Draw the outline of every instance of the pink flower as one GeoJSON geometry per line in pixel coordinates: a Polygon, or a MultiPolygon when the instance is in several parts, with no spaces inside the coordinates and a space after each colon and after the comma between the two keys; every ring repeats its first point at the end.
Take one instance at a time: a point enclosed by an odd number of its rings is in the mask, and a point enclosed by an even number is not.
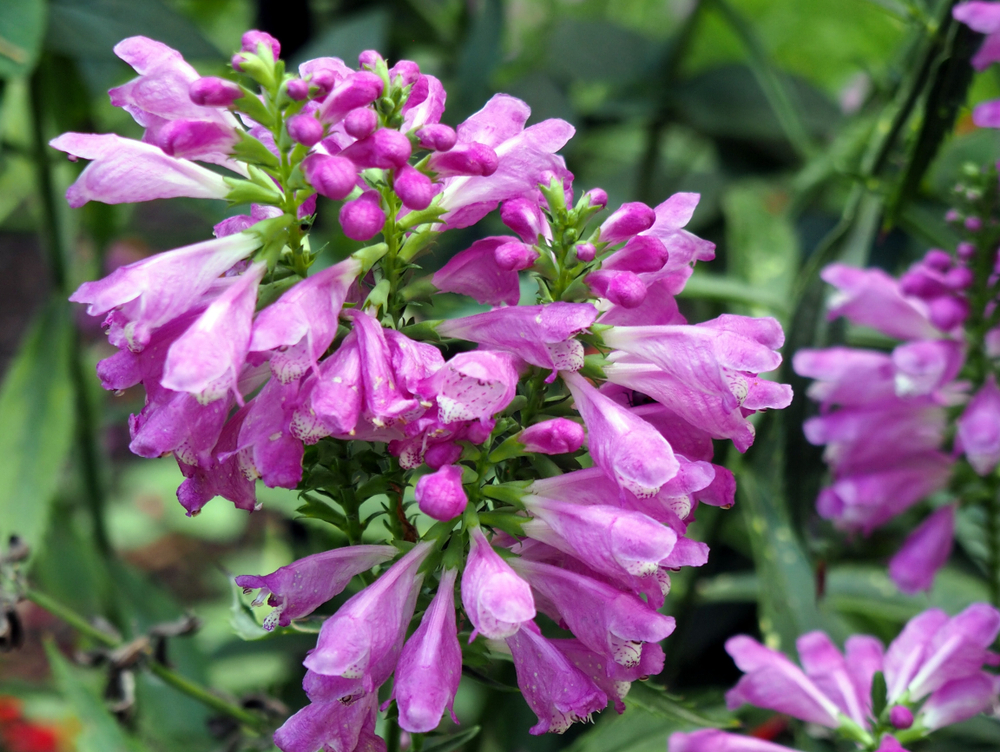
{"type": "Polygon", "coordinates": [[[284,384],[273,377],[249,404],[250,409],[240,431],[236,452],[240,466],[248,478],[262,478],[266,486],[295,489],[302,477],[303,443],[292,432],[293,416],[300,407],[302,398],[299,381],[284,384]]]}
{"type": "Polygon", "coordinates": [[[336,697],[323,701],[314,701],[290,717],[274,734],[274,742],[282,752],[315,752],[319,749],[336,750],[340,752],[385,752],[385,743],[374,734],[378,703],[378,697],[374,692],[357,696],[348,695],[343,698],[336,697]]]}
{"type": "Polygon", "coordinates": [[[947,505],[931,515],[909,535],[902,548],[893,556],[889,566],[890,576],[903,593],[914,594],[920,591],[929,591],[933,585],[935,574],[947,562],[952,550],[955,522],[955,505],[947,505]]]}
{"type": "Polygon", "coordinates": [[[350,287],[361,270],[360,261],[349,259],[323,270],[296,284],[276,301],[259,313],[254,323],[249,350],[253,352],[271,351],[270,364],[271,370],[280,381],[288,383],[303,376],[309,368],[317,369],[317,362],[330,346],[337,331],[339,314],[350,287]]]}
{"type": "Polygon", "coordinates": [[[341,592],[353,577],[393,558],[398,552],[393,546],[356,545],[326,551],[305,557],[264,576],[242,575],[235,578],[236,584],[246,592],[257,589],[261,590],[254,602],[257,606],[265,601],[275,609],[264,619],[264,629],[271,630],[276,623],[283,627],[288,626],[292,620],[304,617],[341,592]]]}
{"type": "Polygon", "coordinates": [[[987,2],[980,0],[973,0],[955,5],[951,12],[954,18],[968,26],[974,31],[987,35],[979,51],[972,61],[972,65],[976,70],[981,71],[1000,59],[1000,11],[1000,6],[995,2],[987,2]]]}
{"type": "Polygon", "coordinates": [[[713,729],[705,729],[691,733],[675,732],[669,737],[668,746],[668,752],[795,752],[789,748],[767,741],[751,737],[738,735],[713,729]]]}
{"type": "MultiPolygon", "coordinates": [[[[208,501],[217,496],[221,496],[233,502],[236,507],[250,512],[257,508],[255,485],[244,473],[236,456],[239,432],[250,407],[245,405],[226,422],[207,461],[196,456],[197,463],[190,464],[175,453],[175,457],[185,478],[177,490],[177,498],[186,511],[187,516],[197,515],[208,501]]],[[[217,401],[206,408],[222,404],[217,401]]],[[[195,400],[189,395],[184,395],[188,400],[195,400]]]]}
{"type": "Polygon", "coordinates": [[[395,674],[393,692],[399,708],[399,723],[403,729],[412,733],[427,733],[437,727],[446,709],[451,708],[461,678],[462,662],[461,648],[458,640],[454,602],[454,588],[458,571],[453,569],[443,572],[434,598],[416,631],[403,647],[395,674]]]}
{"type": "Polygon", "coordinates": [[[574,398],[576,406],[588,428],[590,450],[595,462],[607,476],[614,479],[623,491],[628,491],[640,497],[654,496],[677,472],[679,465],[671,447],[659,432],[641,418],[630,412],[599,392],[585,379],[575,374],[564,374],[563,379],[574,398]]]}
{"type": "Polygon", "coordinates": [[[496,261],[496,250],[512,239],[504,236],[495,236],[477,240],[467,249],[458,253],[433,275],[433,284],[443,292],[451,292],[470,296],[481,304],[496,306],[504,303],[511,306],[516,306],[520,298],[519,278],[516,271],[503,268],[496,261]]]}
{"type": "Polygon", "coordinates": [[[435,519],[444,521],[455,518],[465,510],[468,500],[461,481],[462,467],[448,463],[435,472],[421,477],[415,486],[415,497],[422,512],[435,519]]]}
{"type": "Polygon", "coordinates": [[[517,439],[524,445],[524,451],[545,454],[558,454],[575,452],[583,446],[586,437],[583,427],[578,423],[565,418],[556,418],[535,424],[523,430],[517,439]]]}
{"type": "Polygon", "coordinates": [[[536,614],[535,605],[529,587],[500,556],[495,553],[481,530],[477,527],[470,530],[470,550],[462,578],[461,591],[463,606],[474,627],[473,638],[480,633],[491,639],[502,639],[516,633],[524,622],[530,621],[536,614]]]}
{"type": "Polygon", "coordinates": [[[957,423],[956,451],[965,454],[969,462],[978,474],[984,476],[992,472],[1000,461],[1000,391],[997,387],[995,377],[991,374],[967,406],[957,423]]]}
{"type": "Polygon", "coordinates": [[[376,426],[386,425],[420,410],[420,402],[406,394],[393,366],[393,357],[382,326],[371,316],[356,309],[350,313],[357,333],[361,362],[361,373],[364,385],[364,403],[367,416],[376,426]]]}
{"type": "Polygon", "coordinates": [[[549,641],[577,668],[590,678],[608,697],[614,704],[616,710],[620,715],[625,709],[624,699],[630,690],[632,682],[642,680],[662,673],[664,664],[664,652],[657,643],[646,643],[642,645],[641,656],[638,664],[628,668],[607,660],[603,655],[593,652],[576,639],[558,639],[549,641]]]}
{"type": "Polygon", "coordinates": [[[418,385],[416,390],[422,397],[436,400],[439,420],[444,423],[478,420],[483,422],[505,409],[515,395],[519,377],[512,358],[508,353],[477,350],[457,354],[418,385]]]}
{"type": "Polygon", "coordinates": [[[539,735],[547,732],[564,733],[574,722],[588,720],[592,713],[602,710],[607,704],[608,698],[587,675],[578,669],[548,640],[539,634],[535,625],[531,623],[505,639],[512,653],[519,686],[526,701],[538,718],[538,723],[530,729],[530,734],[539,735]]]}
{"type": "Polygon", "coordinates": [[[422,576],[416,572],[431,550],[431,544],[419,543],[385,572],[372,584],[351,598],[323,624],[316,647],[304,660],[305,667],[319,674],[360,680],[366,692],[370,692],[384,682],[395,667],[415,604],[422,576]]]}
{"type": "Polygon", "coordinates": [[[838,294],[830,301],[828,319],[833,319],[842,315],[853,323],[872,327],[891,337],[907,340],[940,337],[940,331],[928,320],[929,310],[922,300],[904,296],[897,281],[879,269],[859,269],[840,264],[833,264],[824,268],[821,275],[824,280],[838,289],[838,294]]]}
{"type": "Polygon", "coordinates": [[[597,311],[592,305],[558,302],[545,305],[507,307],[461,318],[446,320],[437,326],[437,330],[442,336],[460,338],[496,349],[509,351],[531,364],[557,371],[579,370],[583,365],[583,345],[572,337],[590,326],[597,317],[597,311]]]}
{"type": "Polygon", "coordinates": [[[110,134],[65,133],[49,142],[52,147],[68,153],[73,157],[93,160],[67,190],[66,197],[70,207],[78,208],[92,200],[110,204],[142,202],[162,198],[184,197],[214,199],[225,199],[231,190],[221,175],[187,160],[169,156],[156,146],[110,134]]]}

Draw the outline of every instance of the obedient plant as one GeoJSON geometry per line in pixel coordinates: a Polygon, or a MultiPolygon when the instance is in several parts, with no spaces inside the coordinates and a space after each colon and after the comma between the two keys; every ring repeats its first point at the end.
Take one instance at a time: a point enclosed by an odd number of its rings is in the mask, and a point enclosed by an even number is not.
{"type": "MultiPolygon", "coordinates": [[[[809,442],[826,446],[825,456],[832,473],[831,483],[821,491],[817,504],[819,514],[843,528],[867,534],[921,502],[929,509],[924,521],[914,529],[890,563],[888,572],[902,591],[910,593],[931,589],[935,574],[950,556],[958,506],[982,507],[990,520],[1000,486],[1000,395],[996,383],[1000,345],[1000,314],[997,307],[1000,278],[997,172],[968,167],[965,181],[955,187],[958,205],[947,218],[965,238],[952,253],[934,248],[897,280],[879,269],[858,269],[836,264],[826,267],[821,276],[838,290],[829,305],[830,318],[842,316],[853,324],[872,328],[901,343],[889,351],[842,347],[797,352],[793,364],[798,374],[815,379],[807,394],[820,404],[820,415],[809,419],[803,428],[809,442]]],[[[995,558],[999,542],[995,528],[986,529],[995,558]]]]}
{"type": "Polygon", "coordinates": [[[407,60],[391,66],[373,50],[362,53],[356,70],[337,58],[316,58],[287,73],[276,39],[249,31],[232,63],[234,80],[201,77],[172,49],[142,36],[125,40],[115,50],[140,76],[110,93],[146,130],[140,142],[109,135],[64,134],[52,146],[90,162],[67,193],[73,206],[187,196],[251,207],[215,226],[215,238],[119,268],[104,280],[84,283],[72,298],[103,318],[110,342],[120,350],[97,368],[107,389],[144,385],[147,405],[131,419],[132,451],[147,458],[173,454],[185,477],[177,497],[191,516],[217,495],[250,512],[257,507],[254,483],[299,490],[310,503],[302,510],[338,525],[349,545],[303,558],[265,576],[241,575],[236,582],[272,607],[264,628],[288,626],[343,591],[356,575],[367,584],[326,620],[307,659],[304,687],[311,702],[278,729],[274,741],[286,752],[370,750],[384,745],[374,733],[377,712],[393,707],[400,728],[414,734],[434,730],[453,703],[469,642],[480,641],[482,655],[512,658],[525,699],[539,718],[532,733],[559,732],[613,703],[620,712],[630,683],[659,672],[673,619],[658,612],[670,590],[670,571],[706,563],[708,547],[685,536],[698,503],[733,505],[733,475],[713,462],[712,440],[731,439],[741,452],[753,443],[753,413],[789,404],[791,389],[760,376],[778,367],[783,336],[777,321],[729,315],[689,325],[674,301],[698,261],[712,260],[715,246],[685,231],[698,202],[697,194],[676,194],[655,208],[629,202],[602,219],[608,196],[598,188],[576,197],[560,150],[573,135],[573,126],[557,118],[526,126],[531,110],[518,99],[500,94],[455,129],[441,123],[447,96],[440,82],[407,60]],[[495,210],[512,234],[479,238],[427,279],[416,263],[447,229],[471,227],[495,210]],[[343,235],[365,245],[345,259],[326,258],[309,244],[318,197],[335,202],[343,235]],[[463,318],[433,321],[429,290],[466,295],[489,309],[463,318]],[[535,299],[521,303],[524,276],[536,283],[535,299]],[[373,496],[385,500],[373,515],[359,510],[373,496]],[[368,527],[381,517],[392,546],[368,527]]]}
{"type": "MultiPolygon", "coordinates": [[[[800,636],[796,645],[802,668],[783,655],[742,634],[728,640],[725,647],[744,675],[726,697],[731,709],[748,703],[833,729],[861,749],[871,752],[905,752],[904,745],[919,741],[940,728],[966,720],[995,705],[1000,688],[1000,677],[982,668],[1000,664],[1000,656],[990,650],[1000,630],[1000,610],[978,602],[952,618],[938,609],[928,610],[911,619],[897,638],[885,649],[877,638],[856,634],[847,640],[843,654],[825,633],[817,631],[800,636]]],[[[786,748],[776,744],[712,729],[689,734],[677,733],[670,738],[669,752],[783,752],[786,748]]]]}

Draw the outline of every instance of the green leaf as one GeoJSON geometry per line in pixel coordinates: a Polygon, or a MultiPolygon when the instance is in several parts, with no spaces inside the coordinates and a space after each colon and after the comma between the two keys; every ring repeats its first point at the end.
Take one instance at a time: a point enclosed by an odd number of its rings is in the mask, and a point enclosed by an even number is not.
{"type": "Polygon", "coordinates": [[[874,674],[871,689],[871,700],[873,717],[877,719],[881,716],[887,705],[887,685],[883,671],[879,671],[874,674]]]}
{"type": "Polygon", "coordinates": [[[74,438],[74,402],[69,363],[73,333],[67,304],[54,298],[44,307],[24,341],[0,391],[0,497],[0,538],[16,533],[35,550],[42,540],[48,523],[50,505],[59,484],[63,465],[74,438]]]}
{"type": "Polygon", "coordinates": [[[243,590],[231,578],[230,583],[231,591],[230,625],[235,633],[243,640],[250,641],[265,639],[272,636],[273,632],[266,631],[257,621],[251,607],[245,603],[242,597],[243,590]]]}
{"type": "Polygon", "coordinates": [[[766,289],[754,286],[742,280],[733,277],[696,271],[687,282],[679,297],[684,298],[699,298],[737,303],[764,309],[780,316],[786,316],[788,312],[788,300],[766,289]]]}
{"type": "Polygon", "coordinates": [[[307,499],[307,503],[297,508],[297,513],[304,517],[323,520],[343,530],[347,528],[347,519],[343,514],[336,510],[328,504],[314,497],[303,494],[303,498],[307,499]]]}
{"type": "Polygon", "coordinates": [[[20,76],[29,72],[34,66],[37,60],[45,30],[46,3],[36,0],[4,0],[0,5],[0,78],[20,76]]]}
{"type": "Polygon", "coordinates": [[[70,665],[51,641],[46,641],[45,649],[52,672],[60,689],[72,708],[81,727],[74,740],[74,749],[78,752],[142,752],[146,748],[136,740],[128,736],[105,706],[99,695],[84,681],[79,672],[70,665]]]}
{"type": "Polygon", "coordinates": [[[436,737],[428,737],[423,746],[422,752],[451,752],[458,749],[478,735],[481,730],[480,726],[476,725],[451,735],[436,737]]]}
{"type": "Polygon", "coordinates": [[[115,61],[113,47],[124,38],[137,35],[145,35],[176,49],[189,59],[220,59],[220,53],[201,33],[194,24],[159,0],[53,0],[49,6],[50,19],[45,48],[71,57],[115,61]]]}
{"type": "Polygon", "coordinates": [[[691,704],[669,694],[663,689],[645,682],[634,682],[624,701],[627,707],[640,708],[652,714],[675,722],[679,725],[718,728],[733,727],[739,724],[728,714],[717,714],[710,716],[701,712],[691,704]]]}

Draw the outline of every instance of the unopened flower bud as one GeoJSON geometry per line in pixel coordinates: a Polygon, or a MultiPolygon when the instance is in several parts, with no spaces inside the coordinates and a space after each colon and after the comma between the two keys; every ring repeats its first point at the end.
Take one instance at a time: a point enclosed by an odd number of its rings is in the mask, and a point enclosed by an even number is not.
{"type": "Polygon", "coordinates": [[[338,156],[332,156],[321,154],[312,154],[302,161],[302,169],[307,182],[317,193],[333,200],[343,199],[353,191],[357,180],[357,169],[353,162],[338,156]]]}
{"type": "Polygon", "coordinates": [[[243,91],[236,83],[217,77],[202,77],[192,82],[189,88],[189,96],[192,102],[200,106],[217,107],[228,107],[243,96],[243,91]]]}
{"type": "Polygon", "coordinates": [[[396,170],[393,186],[396,193],[407,208],[418,211],[425,209],[429,206],[434,196],[434,187],[431,179],[411,166],[407,164],[396,170]]]}
{"type": "Polygon", "coordinates": [[[982,221],[979,217],[971,216],[965,219],[964,223],[964,227],[971,232],[978,232],[982,227],[982,221]]]}
{"type": "Polygon", "coordinates": [[[455,443],[441,443],[432,445],[425,450],[424,457],[424,462],[429,467],[436,470],[446,465],[451,465],[458,461],[462,453],[462,447],[455,443]]]}
{"type": "Polygon", "coordinates": [[[288,119],[286,126],[289,137],[293,140],[308,147],[312,147],[324,137],[324,126],[314,115],[307,113],[301,113],[288,119]]]}
{"type": "Polygon", "coordinates": [[[430,517],[443,521],[453,519],[465,510],[468,500],[461,482],[462,470],[459,465],[444,465],[435,472],[421,477],[417,482],[415,493],[419,508],[430,517]]]}
{"type": "Polygon", "coordinates": [[[279,60],[281,48],[279,41],[275,37],[265,32],[257,30],[251,30],[244,33],[241,40],[241,51],[254,54],[258,54],[259,45],[264,43],[270,50],[274,60],[279,60]]]}
{"type": "Polygon", "coordinates": [[[530,268],[539,257],[538,252],[525,243],[514,241],[499,245],[494,252],[495,259],[499,267],[507,271],[518,271],[530,268]]]}
{"type": "Polygon", "coordinates": [[[585,242],[577,245],[575,248],[577,258],[580,262],[588,263],[594,259],[596,255],[596,247],[591,243],[585,242]]]}
{"type": "MultiPolygon", "coordinates": [[[[350,76],[335,86],[323,102],[319,112],[320,121],[332,124],[341,121],[350,111],[360,107],[366,106],[380,97],[384,87],[382,79],[376,74],[366,71],[361,71],[350,76]]],[[[317,71],[313,78],[319,75],[321,71],[317,71]]]]}
{"type": "Polygon", "coordinates": [[[454,129],[444,124],[430,124],[424,126],[418,130],[416,134],[419,146],[424,149],[442,152],[447,151],[454,147],[457,140],[457,135],[454,129]]]}
{"type": "Polygon", "coordinates": [[[407,86],[416,83],[420,76],[420,70],[419,65],[415,62],[407,60],[399,60],[389,71],[389,80],[395,84],[401,86],[407,86]]]}
{"type": "Polygon", "coordinates": [[[582,447],[585,439],[585,433],[583,428],[580,424],[565,418],[558,418],[538,423],[529,427],[522,432],[518,440],[524,445],[525,451],[551,455],[578,451],[582,447]]]}
{"type": "Polygon", "coordinates": [[[610,271],[600,270],[587,276],[586,281],[594,292],[615,304],[627,309],[636,308],[646,299],[646,286],[636,274],[628,271],[610,271]]]}
{"type": "Polygon", "coordinates": [[[901,730],[909,729],[913,724],[914,719],[912,711],[904,705],[896,705],[890,710],[889,719],[894,728],[901,730]]]}
{"type": "Polygon", "coordinates": [[[975,256],[976,248],[974,244],[962,241],[956,247],[956,253],[959,259],[965,261],[969,261],[975,256]]]}
{"type": "Polygon", "coordinates": [[[608,198],[606,191],[600,188],[594,188],[586,192],[585,196],[589,197],[591,206],[597,206],[603,209],[607,206],[608,198]]]}
{"type": "Polygon", "coordinates": [[[624,204],[609,217],[601,226],[600,237],[601,242],[614,243],[626,240],[637,234],[650,228],[655,221],[655,213],[651,208],[640,202],[631,202],[624,204]]]}
{"type": "Polygon", "coordinates": [[[401,167],[406,164],[412,152],[412,148],[408,138],[398,131],[388,128],[382,128],[367,137],[352,144],[341,152],[341,156],[351,160],[361,169],[370,168],[388,169],[401,167]]]}
{"type": "Polygon", "coordinates": [[[360,107],[352,110],[344,117],[344,129],[348,134],[357,139],[362,139],[372,134],[378,126],[378,117],[374,110],[368,107],[360,107]]]}
{"type": "Polygon", "coordinates": [[[657,238],[650,236],[634,236],[623,248],[610,256],[602,265],[602,269],[629,271],[636,273],[652,272],[659,271],[664,265],[668,259],[668,251],[664,244],[657,238]]]}
{"type": "Polygon", "coordinates": [[[958,266],[948,271],[945,275],[944,281],[947,286],[954,290],[964,290],[971,286],[974,280],[974,276],[971,270],[963,266],[958,266]]]}
{"type": "Polygon", "coordinates": [[[172,120],[162,127],[157,134],[157,145],[168,155],[180,158],[195,158],[211,153],[228,153],[238,138],[233,129],[223,124],[209,121],[191,120],[172,120]]]}
{"type": "Polygon", "coordinates": [[[499,161],[497,154],[492,148],[483,144],[473,142],[458,145],[446,152],[439,152],[432,155],[428,161],[428,167],[441,177],[462,176],[490,176],[496,171],[499,161]]]}
{"type": "Polygon", "coordinates": [[[301,101],[307,99],[309,94],[309,84],[301,79],[291,79],[286,84],[286,92],[289,98],[295,101],[301,101]]]}
{"type": "Polygon", "coordinates": [[[927,265],[936,270],[944,272],[951,268],[953,260],[950,254],[940,249],[932,249],[925,254],[923,261],[927,265]]]}
{"type": "Polygon", "coordinates": [[[957,222],[962,219],[960,212],[956,209],[951,209],[946,212],[945,217],[945,222],[953,223],[957,222]]]}
{"type": "Polygon", "coordinates": [[[930,312],[929,317],[933,325],[943,331],[949,331],[964,322],[970,311],[969,303],[963,299],[947,296],[943,296],[930,301],[930,312]]]}
{"type": "Polygon", "coordinates": [[[361,241],[369,240],[379,233],[383,227],[387,217],[380,204],[380,195],[375,191],[371,190],[366,192],[357,198],[344,204],[339,214],[339,220],[345,235],[351,239],[361,241]]]}
{"type": "Polygon", "coordinates": [[[507,200],[501,205],[501,221],[524,241],[528,243],[536,242],[538,237],[542,233],[545,221],[544,216],[536,201],[525,197],[520,197],[507,200]]]}
{"type": "Polygon", "coordinates": [[[385,61],[376,50],[365,50],[359,54],[358,60],[359,62],[359,67],[373,69],[380,63],[385,61]]]}

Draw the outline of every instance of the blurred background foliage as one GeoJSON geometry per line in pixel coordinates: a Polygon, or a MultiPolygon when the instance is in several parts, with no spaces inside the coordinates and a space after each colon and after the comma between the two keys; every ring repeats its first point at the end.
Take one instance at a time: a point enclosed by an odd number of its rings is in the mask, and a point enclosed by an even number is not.
{"type": "MultiPolygon", "coordinates": [[[[19,534],[31,547],[29,582],[38,591],[132,640],[191,611],[204,622],[198,632],[168,640],[174,672],[249,707],[271,708],[277,720],[303,704],[301,659],[315,639],[308,625],[268,637],[229,573],[263,573],[339,541],[323,521],[298,517],[296,493],[260,489],[264,509],[248,517],[218,500],[187,520],[173,493],[181,477],[172,459],[142,461],[128,454],[127,416],[143,404],[139,388],[117,396],[101,392],[93,365],[109,353],[97,325],[64,301],[72,288],[122,263],[200,239],[229,211],[185,199],[69,211],[61,194],[80,169],[47,148],[47,139],[68,130],[141,134],[128,115],[110,106],[106,91],[133,75],[111,50],[125,36],[146,34],[179,49],[203,74],[221,74],[244,29],[257,26],[278,36],[291,62],[331,54],[352,62],[363,49],[376,48],[392,60],[408,57],[442,79],[450,95],[445,120],[455,125],[499,90],[522,97],[538,119],[561,116],[578,129],[565,155],[579,187],[605,187],[613,203],[637,199],[655,205],[677,190],[703,195],[691,229],[719,244],[718,259],[696,270],[682,302],[695,319],[728,311],[777,316],[789,331],[785,362],[798,347],[839,342],[880,344],[874,333],[824,322],[819,266],[836,259],[898,271],[932,246],[954,246],[943,216],[960,165],[1000,158],[1000,138],[971,124],[970,106],[1000,93],[995,71],[973,76],[968,61],[979,39],[951,22],[949,0],[0,0],[0,370],[0,535],[19,534]]],[[[960,520],[958,551],[929,596],[902,597],[887,580],[885,562],[913,521],[905,517],[867,539],[846,539],[817,518],[813,503],[823,472],[818,450],[805,444],[799,425],[808,412],[801,381],[785,369],[798,394],[791,409],[760,419],[757,445],[744,457],[720,455],[738,474],[740,493],[734,510],[702,508],[693,530],[713,548],[709,565],[677,575],[667,607],[679,618],[663,675],[653,680],[671,694],[636,685],[625,717],[604,713],[593,727],[578,724],[565,736],[530,737],[531,713],[504,683],[464,680],[456,707],[461,727],[425,746],[427,752],[572,749],[576,752],[662,752],[671,730],[729,723],[720,697],[739,675],[721,646],[732,633],[751,632],[790,652],[799,632],[823,627],[838,639],[859,630],[891,640],[906,619],[933,603],[953,613],[986,596],[984,527],[971,510],[960,520]]],[[[74,665],[73,656],[99,644],[30,602],[16,607],[27,636],[23,649],[0,655],[0,695],[16,698],[22,714],[50,731],[50,746],[29,747],[0,715],[0,749],[15,752],[61,748],[88,752],[272,748],[267,735],[255,737],[144,669],[116,672],[74,665]]],[[[1000,749],[1000,723],[982,717],[945,732],[922,750],[1000,749]]],[[[740,719],[760,735],[813,751],[835,748],[783,719],[750,713],[740,719]]],[[[496,219],[442,242],[428,268],[483,234],[503,231],[496,219]]],[[[322,212],[315,230],[335,258],[353,247],[322,212]]],[[[444,296],[441,316],[463,312],[444,296]]]]}

